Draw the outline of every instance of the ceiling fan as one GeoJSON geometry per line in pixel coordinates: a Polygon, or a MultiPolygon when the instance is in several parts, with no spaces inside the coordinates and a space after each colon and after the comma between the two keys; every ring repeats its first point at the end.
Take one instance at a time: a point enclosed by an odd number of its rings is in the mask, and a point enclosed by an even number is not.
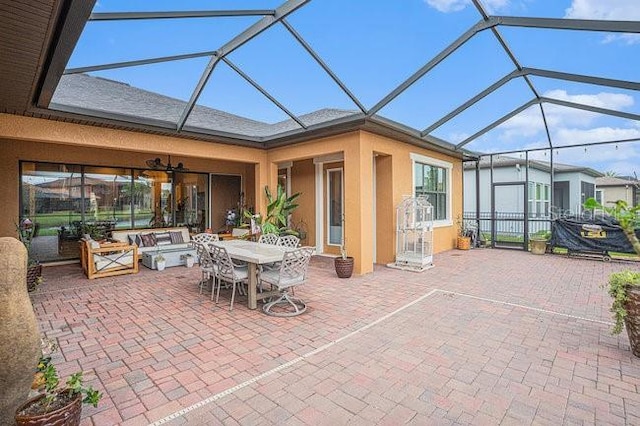
{"type": "Polygon", "coordinates": [[[163,170],[169,173],[176,172],[185,172],[189,170],[183,166],[183,162],[179,162],[175,167],[171,163],[171,158],[172,157],[168,156],[168,161],[165,165],[159,157],[152,159],[146,160],[146,164],[150,169],[155,170],[163,170]]]}

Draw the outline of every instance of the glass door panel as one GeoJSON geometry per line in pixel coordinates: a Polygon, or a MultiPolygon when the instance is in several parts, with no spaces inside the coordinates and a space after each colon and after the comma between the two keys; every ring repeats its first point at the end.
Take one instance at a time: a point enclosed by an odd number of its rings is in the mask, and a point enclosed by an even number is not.
{"type": "Polygon", "coordinates": [[[343,240],[343,197],[343,181],[342,177],[343,169],[329,169],[327,172],[327,216],[328,222],[327,245],[341,245],[343,240]]]}
{"type": "Polygon", "coordinates": [[[175,218],[177,226],[186,226],[193,232],[199,233],[204,231],[206,227],[206,214],[208,203],[208,179],[206,174],[186,173],[175,173],[174,179],[176,203],[175,210],[175,218]]]}
{"type": "Polygon", "coordinates": [[[83,187],[85,203],[85,224],[88,229],[98,233],[106,234],[115,228],[126,229],[131,228],[132,223],[131,200],[131,186],[132,178],[130,169],[102,167],[84,167],[84,183],[83,187]]]}
{"type": "Polygon", "coordinates": [[[78,257],[78,250],[79,226],[83,213],[81,167],[60,164],[23,162],[21,166],[21,219],[30,219],[34,224],[35,229],[31,247],[31,255],[40,262],[54,261],[78,257]]]}

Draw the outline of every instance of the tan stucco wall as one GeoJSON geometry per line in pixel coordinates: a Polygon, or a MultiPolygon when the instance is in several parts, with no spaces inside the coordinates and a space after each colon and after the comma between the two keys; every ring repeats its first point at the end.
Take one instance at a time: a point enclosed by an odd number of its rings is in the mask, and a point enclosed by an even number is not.
{"type": "Polygon", "coordinates": [[[345,205],[345,236],[348,253],[356,256],[356,273],[366,273],[372,271],[374,260],[374,244],[376,244],[376,263],[387,263],[394,260],[396,239],[395,234],[395,206],[407,195],[411,195],[413,191],[411,153],[417,154],[452,163],[452,225],[436,228],[434,235],[434,253],[452,249],[455,245],[456,231],[454,225],[455,219],[462,211],[462,168],[460,159],[367,132],[352,132],[290,146],[273,149],[268,152],[268,162],[272,164],[313,158],[340,152],[344,153],[345,205]],[[373,214],[373,160],[375,154],[385,159],[379,160],[380,168],[376,169],[377,181],[376,195],[378,200],[376,212],[377,226],[374,234],[373,214]]]}
{"type": "Polygon", "coordinates": [[[302,243],[309,246],[315,246],[316,242],[315,227],[316,214],[315,209],[315,167],[311,159],[307,159],[294,162],[291,169],[291,194],[301,193],[296,202],[299,206],[292,215],[292,220],[294,224],[298,224],[302,221],[305,225],[307,232],[307,238],[302,243]]]}
{"type": "MultiPolygon", "coordinates": [[[[393,233],[396,225],[395,208],[402,200],[404,196],[413,194],[413,184],[412,180],[413,174],[412,161],[409,155],[413,153],[452,163],[452,208],[451,217],[453,221],[452,225],[435,228],[434,237],[434,253],[450,250],[455,247],[456,232],[455,227],[455,218],[462,213],[462,188],[463,184],[462,177],[462,164],[460,160],[450,156],[396,141],[386,137],[373,134],[364,131],[362,139],[371,145],[372,152],[391,156],[392,181],[392,189],[393,199],[392,203],[393,233]]],[[[379,262],[389,262],[393,260],[387,257],[379,258],[379,262]]],[[[389,253],[384,249],[381,253],[380,243],[377,250],[380,254],[389,253]]],[[[393,249],[395,254],[395,232],[393,236],[393,249]]],[[[387,171],[382,177],[386,179],[389,174],[387,171]]]]}
{"type": "MultiPolygon", "coordinates": [[[[275,188],[277,181],[277,164],[292,161],[292,191],[304,193],[299,200],[301,206],[294,216],[294,221],[304,220],[307,225],[308,236],[306,244],[313,245],[320,236],[315,236],[315,167],[312,158],[338,153],[343,153],[345,188],[345,235],[348,252],[356,258],[355,273],[371,273],[374,261],[385,263],[393,261],[395,250],[395,206],[413,191],[411,152],[452,163],[452,219],[462,212],[462,167],[459,159],[367,132],[357,131],[265,151],[257,149],[80,125],[4,114],[0,114],[0,156],[3,160],[0,177],[5,184],[0,187],[0,200],[7,208],[6,220],[0,220],[0,236],[15,235],[14,223],[18,216],[18,160],[43,161],[126,167],[144,167],[144,161],[150,158],[171,154],[173,164],[182,161],[192,171],[239,174],[243,176],[243,184],[248,206],[255,197],[258,210],[264,212],[266,201],[264,194],[265,185],[275,188]],[[377,180],[375,195],[373,186],[374,173],[377,180]],[[373,200],[377,200],[375,216],[373,212],[373,200]],[[374,216],[377,220],[374,232],[374,216]]],[[[455,231],[453,225],[436,228],[434,240],[434,252],[440,252],[454,247],[455,231]]]]}

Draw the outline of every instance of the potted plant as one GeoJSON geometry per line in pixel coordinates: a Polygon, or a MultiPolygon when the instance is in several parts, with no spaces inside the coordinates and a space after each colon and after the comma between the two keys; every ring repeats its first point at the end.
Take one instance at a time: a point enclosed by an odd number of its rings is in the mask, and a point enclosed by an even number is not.
{"type": "Polygon", "coordinates": [[[32,241],[35,235],[35,227],[30,219],[25,218],[16,226],[19,238],[27,250],[28,255],[27,274],[27,288],[29,292],[34,291],[43,280],[42,275],[42,266],[31,249],[32,241]]]}
{"type": "Polygon", "coordinates": [[[160,253],[158,252],[155,257],[154,259],[156,264],[156,267],[158,271],[163,271],[166,267],[166,260],[164,256],[160,253]]]}
{"type": "Polygon", "coordinates": [[[265,187],[265,193],[267,200],[267,209],[265,217],[261,215],[256,215],[249,209],[244,209],[243,216],[248,223],[253,219],[260,228],[262,234],[272,233],[277,235],[288,234],[297,234],[297,232],[289,228],[289,217],[298,206],[295,202],[297,198],[302,194],[298,192],[288,197],[282,185],[278,185],[276,196],[272,194],[268,187],[265,187]]]}
{"type": "MultiPolygon", "coordinates": [[[[616,321],[612,331],[613,335],[620,333],[624,323],[628,335],[632,352],[635,356],[640,357],[640,271],[623,271],[610,274],[608,292],[613,299],[612,305],[610,309],[616,321]]],[[[640,256],[640,241],[636,233],[636,229],[640,224],[639,214],[640,210],[640,205],[631,207],[623,200],[616,201],[612,207],[604,207],[593,198],[589,198],[584,204],[585,208],[593,210],[598,209],[603,210],[617,219],[622,230],[636,253],[640,256]]]]}
{"type": "MultiPolygon", "coordinates": [[[[56,369],[51,360],[51,355],[44,352],[38,363],[32,387],[41,390],[42,393],[24,403],[16,411],[15,419],[18,426],[25,425],[33,426],[46,425],[75,426],[80,424],[82,403],[90,404],[95,407],[103,395],[91,386],[87,387],[83,386],[83,372],[78,372],[71,375],[66,382],[66,387],[60,387],[60,379],[56,369]]],[[[56,346],[49,344],[50,351],[55,350],[56,346]]]]}
{"type": "Polygon", "coordinates": [[[531,254],[541,255],[545,254],[547,250],[547,244],[550,238],[550,231],[544,231],[535,235],[531,236],[530,240],[531,254]]]}
{"type": "Polygon", "coordinates": [[[471,246],[471,237],[469,234],[469,230],[466,225],[464,220],[460,214],[457,218],[456,223],[458,232],[456,244],[457,248],[463,250],[469,250],[471,246]]]}
{"type": "Polygon", "coordinates": [[[185,264],[186,267],[189,268],[193,267],[195,260],[194,256],[190,253],[185,254],[181,255],[181,259],[184,260],[185,264]]]}
{"type": "Polygon", "coordinates": [[[340,248],[341,256],[334,259],[334,265],[336,273],[339,278],[349,278],[352,276],[354,264],[354,258],[347,255],[345,246],[344,241],[340,248]]]}

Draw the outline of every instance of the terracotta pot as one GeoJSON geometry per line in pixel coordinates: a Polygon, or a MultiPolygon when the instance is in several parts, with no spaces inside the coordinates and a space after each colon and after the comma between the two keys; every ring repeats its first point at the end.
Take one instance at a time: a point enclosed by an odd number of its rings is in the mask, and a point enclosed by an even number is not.
{"type": "Polygon", "coordinates": [[[82,405],[81,396],[79,393],[68,405],[46,414],[38,415],[18,415],[18,413],[37,400],[44,398],[43,394],[28,401],[18,408],[15,418],[17,426],[78,426],[80,422],[82,405]]]}
{"type": "Polygon", "coordinates": [[[628,300],[625,305],[625,308],[627,312],[627,316],[625,318],[625,328],[626,328],[632,352],[636,357],[640,357],[640,287],[634,286],[627,289],[628,300]]]}
{"type": "Polygon", "coordinates": [[[471,245],[471,239],[470,237],[462,236],[458,236],[457,239],[457,248],[463,250],[469,250],[471,245]]]}
{"type": "Polygon", "coordinates": [[[340,278],[348,278],[352,276],[354,264],[354,257],[347,257],[344,260],[341,256],[334,259],[334,264],[337,276],[340,278]]]}

